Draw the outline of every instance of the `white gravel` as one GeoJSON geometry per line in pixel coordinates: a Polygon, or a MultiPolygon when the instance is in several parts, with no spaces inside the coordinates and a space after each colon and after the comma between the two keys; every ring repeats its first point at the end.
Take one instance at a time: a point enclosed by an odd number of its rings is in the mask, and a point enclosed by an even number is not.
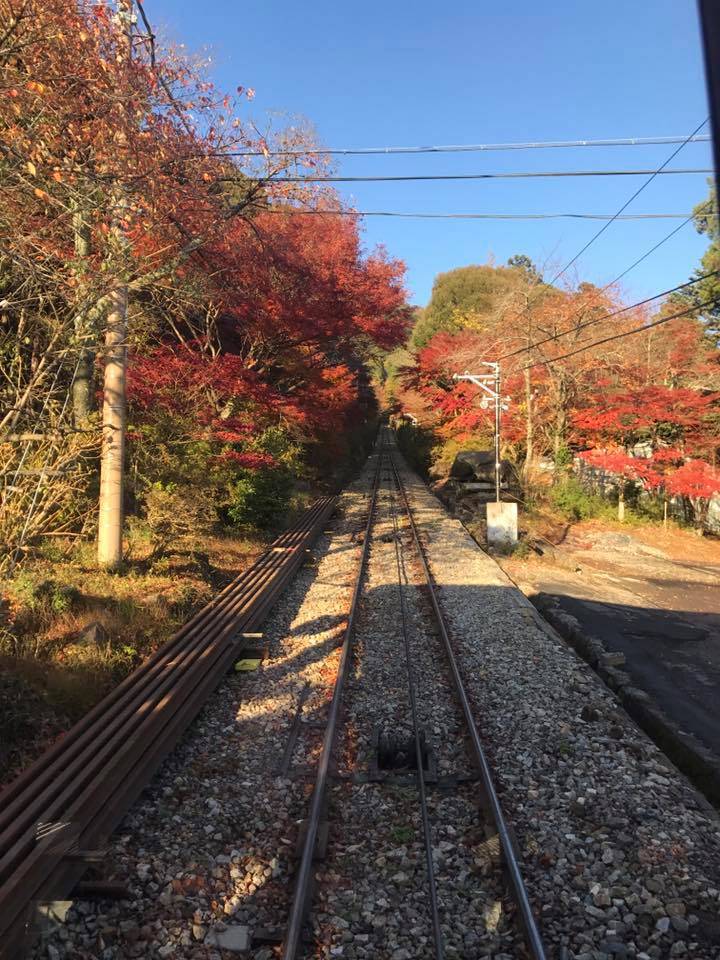
{"type": "MultiPolygon", "coordinates": [[[[312,916],[319,945],[315,955],[402,960],[435,958],[424,842],[417,785],[413,779],[395,784],[356,781],[338,782],[332,789],[329,817],[333,826],[327,857],[319,871],[317,907],[312,916]]],[[[373,734],[377,729],[400,738],[409,738],[413,731],[398,585],[398,572],[392,511],[403,512],[392,493],[393,480],[381,486],[365,585],[356,632],[354,666],[344,698],[347,721],[339,751],[341,773],[367,774],[375,754],[373,734]]],[[[518,933],[504,908],[502,880],[496,863],[489,854],[475,783],[446,788],[428,783],[427,793],[432,849],[445,954],[449,959],[517,955],[518,933]]],[[[472,764],[463,735],[462,717],[456,705],[432,611],[423,591],[424,577],[415,558],[411,533],[403,524],[398,536],[405,562],[402,580],[419,722],[434,753],[439,776],[472,773],[472,764]]]]}

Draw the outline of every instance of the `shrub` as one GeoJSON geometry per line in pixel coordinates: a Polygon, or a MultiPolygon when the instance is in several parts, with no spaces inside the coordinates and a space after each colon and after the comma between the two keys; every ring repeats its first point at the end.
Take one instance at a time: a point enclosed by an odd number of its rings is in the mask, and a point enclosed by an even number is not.
{"type": "Polygon", "coordinates": [[[201,537],[209,532],[217,520],[217,514],[214,508],[195,487],[154,483],[144,496],[145,518],[156,558],[166,552],[170,545],[189,537],[201,537]]]}
{"type": "Polygon", "coordinates": [[[432,455],[435,439],[433,432],[426,428],[409,423],[403,423],[397,428],[396,435],[398,446],[408,462],[422,476],[427,477],[432,463],[432,455]]]}
{"type": "Polygon", "coordinates": [[[256,526],[264,530],[275,525],[288,508],[293,490],[294,478],[292,472],[283,466],[255,471],[242,469],[235,480],[230,484],[227,518],[235,526],[256,526]]]}
{"type": "Polygon", "coordinates": [[[274,427],[267,429],[248,446],[249,452],[268,455],[272,458],[272,466],[262,467],[257,469],[239,468],[229,484],[227,501],[223,512],[226,520],[233,526],[267,529],[278,525],[278,521],[287,511],[291,502],[295,482],[303,470],[301,449],[282,428],[274,427]]]}
{"type": "Polygon", "coordinates": [[[555,467],[560,469],[569,467],[573,462],[573,453],[565,444],[561,444],[558,448],[554,458],[555,467]]]}
{"type": "Polygon", "coordinates": [[[578,520],[614,515],[612,510],[609,506],[601,497],[588,493],[576,478],[568,477],[550,489],[550,498],[555,507],[569,519],[578,520]]]}

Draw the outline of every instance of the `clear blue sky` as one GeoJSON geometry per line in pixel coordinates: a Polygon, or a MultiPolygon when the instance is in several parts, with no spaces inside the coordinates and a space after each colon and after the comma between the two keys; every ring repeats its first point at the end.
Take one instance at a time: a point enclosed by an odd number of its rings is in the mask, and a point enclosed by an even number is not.
{"type": "MultiPolygon", "coordinates": [[[[232,91],[240,84],[257,90],[247,114],[264,127],[271,112],[277,125],[301,116],[313,122],[321,143],[333,147],[555,140],[688,134],[708,114],[696,10],[692,0],[606,0],[601,5],[571,0],[500,2],[376,0],[353,4],[317,0],[311,4],[225,0],[145,0],[146,11],[158,32],[212,58],[212,76],[220,88],[232,91]]],[[[426,303],[435,273],[493,257],[500,264],[517,251],[561,267],[600,226],[594,222],[545,221],[514,223],[366,219],[365,242],[382,244],[407,263],[412,301],[426,303]]],[[[641,182],[639,178],[616,179],[341,185],[340,190],[361,209],[442,212],[615,212],[641,182]]],[[[348,175],[657,167],[674,148],[656,146],[451,155],[342,158],[338,171],[348,175]]],[[[579,262],[577,277],[601,284],[610,280],[673,227],[674,220],[615,223],[579,262]]],[[[689,225],[624,280],[627,297],[645,297],[686,279],[706,246],[689,225]]],[[[707,194],[704,176],[658,177],[627,212],[687,212],[707,194]]],[[[711,167],[710,145],[696,144],[682,150],[673,166],[711,167]]]]}

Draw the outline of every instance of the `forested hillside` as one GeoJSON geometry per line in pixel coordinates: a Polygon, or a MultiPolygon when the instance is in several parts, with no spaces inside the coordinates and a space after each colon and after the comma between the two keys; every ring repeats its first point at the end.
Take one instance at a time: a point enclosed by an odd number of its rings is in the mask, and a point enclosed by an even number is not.
{"type": "Polygon", "coordinates": [[[303,124],[259,130],[245,118],[252,89],[217,90],[198,60],[179,47],[160,46],[133,4],[32,0],[3,8],[0,35],[0,569],[4,581],[0,619],[0,656],[2,694],[0,769],[12,760],[13,741],[52,734],[90,705],[255,554],[319,486],[331,490],[362,458],[376,426],[377,406],[369,384],[369,357],[406,340],[408,325],[403,263],[363,246],[358,220],[331,190],[278,179],[326,168],[303,124]]]}
{"type": "Polygon", "coordinates": [[[503,394],[502,449],[526,484],[532,485],[539,467],[561,469],[579,455],[587,464],[612,476],[621,477],[663,497],[686,497],[689,509],[702,521],[709,499],[720,487],[717,465],[720,440],[720,355],[717,348],[716,285],[717,231],[709,228],[708,207],[712,198],[695,209],[698,231],[711,233],[711,246],[691,281],[648,301],[629,304],[617,282],[602,288],[580,281],[558,285],[544,281],[541,270],[522,254],[511,258],[505,266],[466,266],[437,276],[428,306],[420,313],[410,339],[411,355],[389,387],[399,410],[419,421],[416,439],[421,446],[430,447],[439,471],[447,470],[454,454],[463,447],[493,447],[494,412],[471,382],[453,380],[455,374],[484,372],[483,362],[500,362],[503,394]]]}

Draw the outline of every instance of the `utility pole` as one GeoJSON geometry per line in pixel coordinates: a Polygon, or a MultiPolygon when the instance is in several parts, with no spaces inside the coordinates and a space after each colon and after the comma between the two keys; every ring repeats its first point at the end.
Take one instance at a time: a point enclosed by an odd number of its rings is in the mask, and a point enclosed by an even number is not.
{"type": "Polygon", "coordinates": [[[501,374],[499,362],[488,362],[484,361],[480,364],[489,369],[487,373],[454,375],[453,379],[457,381],[468,381],[476,385],[484,394],[479,404],[484,410],[494,406],[495,502],[489,502],[485,505],[486,535],[488,546],[504,547],[515,544],[518,538],[517,509],[517,502],[501,502],[501,414],[503,409],[508,410],[510,397],[501,397],[501,374]]]}
{"type": "Polygon", "coordinates": [[[716,194],[718,204],[720,204],[720,8],[715,0],[698,0],[698,5],[703,44],[708,97],[710,109],[714,159],[716,194]]]}
{"type": "MultiPolygon", "coordinates": [[[[111,305],[107,315],[105,336],[106,358],[103,387],[102,435],[98,527],[98,563],[109,569],[117,568],[122,560],[122,546],[126,418],[127,317],[128,291],[126,282],[119,279],[110,295],[111,305]]],[[[126,210],[126,201],[122,185],[118,184],[112,194],[114,223],[110,234],[115,246],[115,254],[123,272],[127,242],[121,222],[126,210]]],[[[118,0],[118,18],[126,37],[119,50],[123,62],[128,68],[131,58],[132,42],[133,0],[118,0]]]]}
{"type": "Polygon", "coordinates": [[[461,375],[456,374],[452,377],[456,381],[470,381],[485,393],[479,405],[486,410],[492,403],[494,406],[494,438],[496,503],[500,503],[501,479],[501,409],[507,409],[508,397],[502,398],[500,393],[501,385],[501,374],[499,362],[480,362],[484,366],[490,368],[490,372],[483,374],[471,374],[467,372],[461,375]]]}

